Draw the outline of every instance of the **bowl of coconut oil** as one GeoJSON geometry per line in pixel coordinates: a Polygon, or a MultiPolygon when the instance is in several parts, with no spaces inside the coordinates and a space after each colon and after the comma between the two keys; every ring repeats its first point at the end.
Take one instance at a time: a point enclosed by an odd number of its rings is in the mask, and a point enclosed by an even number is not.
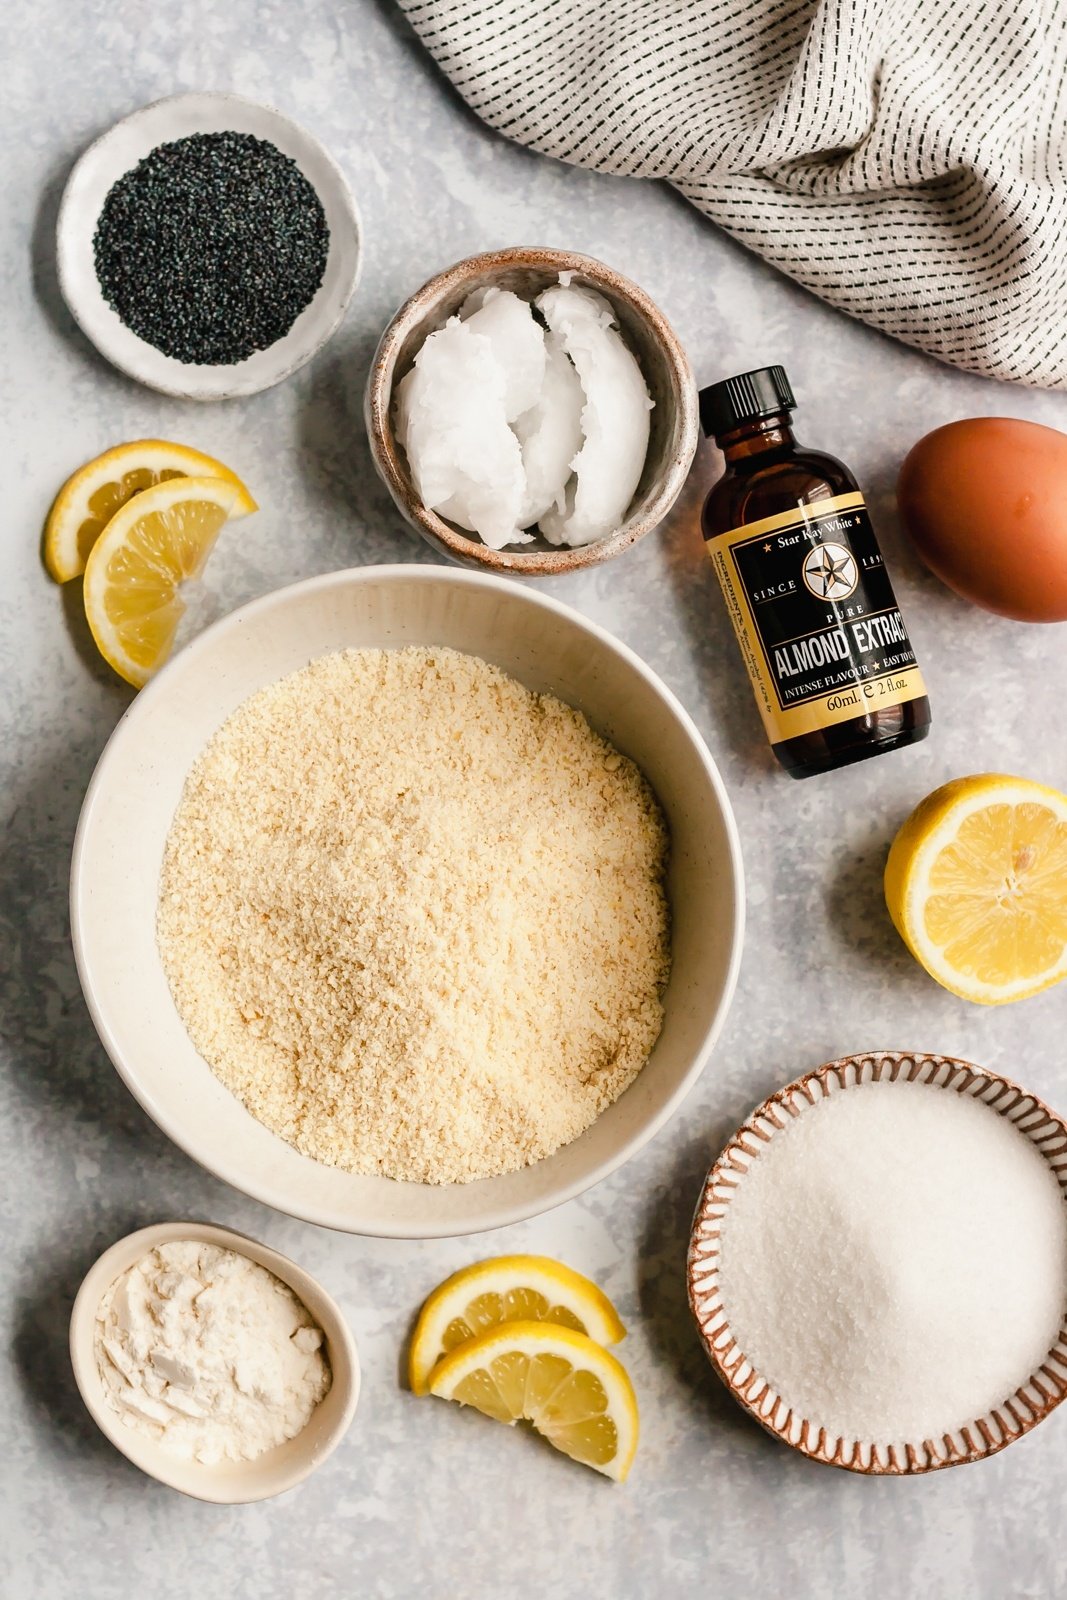
{"type": "Polygon", "coordinates": [[[433,277],[403,304],[386,328],[374,357],[365,399],[366,424],[374,463],[402,515],[440,554],[468,566],[526,576],[548,576],[599,563],[627,549],[664,520],[684,485],[698,442],[698,393],[686,353],[666,317],[642,289],[609,266],[585,255],[543,247],[516,247],[467,258],[433,277]]]}

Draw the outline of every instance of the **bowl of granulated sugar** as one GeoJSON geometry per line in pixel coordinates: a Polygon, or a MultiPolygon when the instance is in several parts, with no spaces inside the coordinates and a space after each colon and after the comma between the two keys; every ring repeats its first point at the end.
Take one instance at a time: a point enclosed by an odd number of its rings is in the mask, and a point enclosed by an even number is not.
{"type": "Polygon", "coordinates": [[[991,1456],[1030,1431],[1067,1396],[1067,1124],[1034,1095],[1003,1076],[957,1059],[933,1055],[879,1052],[842,1058],[796,1080],[764,1101],[731,1139],[706,1178],[693,1226],[688,1265],[689,1299],[707,1354],[732,1394],[766,1430],[813,1460],[869,1475],[918,1474],[991,1456]]]}

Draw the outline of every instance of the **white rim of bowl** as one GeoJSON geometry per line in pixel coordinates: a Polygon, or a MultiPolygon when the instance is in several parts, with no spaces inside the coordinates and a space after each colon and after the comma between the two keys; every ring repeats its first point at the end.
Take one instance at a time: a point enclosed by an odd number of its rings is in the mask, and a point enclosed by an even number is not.
{"type": "Polygon", "coordinates": [[[128,1090],[165,1135],[199,1165],[240,1192],[296,1219],[363,1237],[422,1239],[458,1237],[504,1227],[550,1211],[597,1185],[641,1151],[669,1121],[697,1082],[724,1026],[734,994],[742,958],[745,927],[745,884],[739,832],[723,780],[700,732],[676,696],[633,650],[605,629],[572,608],[506,577],[449,567],[398,563],[327,573],[274,591],[250,602],[203,630],[140,691],[113,731],[100,756],[83,800],[72,852],[70,891],[71,936],[79,979],[86,1004],[105,1051],[128,1090]],[[620,656],[652,689],[687,732],[720,803],[735,895],[729,965],[715,1014],[687,1073],[661,1110],[589,1175],[566,1183],[553,1197],[533,1205],[514,1204],[489,1225],[476,1220],[468,1226],[425,1227],[418,1234],[405,1227],[380,1226],[366,1232],[352,1227],[341,1213],[323,1208],[284,1205],[263,1185],[242,1180],[226,1163],[208,1163],[190,1146],[172,1122],[126,1068],[95,996],[83,947],[80,896],[83,851],[94,808],[103,785],[108,754],[114,743],[129,736],[137,718],[147,715],[181,658],[206,647],[222,631],[239,628],[250,618],[286,602],[289,597],[349,583],[401,579],[415,583],[446,582],[515,596],[523,603],[562,615],[620,656]]]}
{"type": "Polygon", "coordinates": [[[148,1476],[190,1498],[216,1504],[246,1504],[272,1498],[299,1485],[334,1453],[349,1431],[357,1409],[361,1387],[361,1370],[357,1346],[346,1319],[334,1299],[313,1275],[286,1256],[250,1236],[213,1224],[189,1221],[150,1224],[113,1242],[90,1266],[77,1291],[70,1316],[68,1340],[71,1363],[78,1391],[93,1422],[122,1455],[148,1476]],[[324,1448],[291,1468],[274,1487],[249,1494],[213,1493],[206,1479],[203,1494],[139,1457],[138,1438],[110,1409],[97,1403],[90,1386],[90,1374],[96,1375],[94,1337],[96,1311],[109,1288],[134,1262],[158,1244],[187,1239],[204,1242],[233,1251],[265,1267],[297,1296],[323,1329],[331,1366],[331,1382],[336,1381],[343,1365],[349,1396],[324,1448]]]}
{"type": "MultiPolygon", "coordinates": [[[[141,385],[174,398],[207,403],[229,399],[246,398],[281,384],[310,361],[325,347],[342,323],[362,276],[364,256],[364,234],[360,211],[344,173],[326,146],[309,129],[268,103],[226,91],[195,91],[158,98],[120,119],[91,142],[75,161],[64,186],[55,227],[57,277],[64,303],[85,337],[112,366],[141,385]],[[206,391],[201,387],[147,377],[134,364],[101,340],[82,312],[81,296],[73,285],[73,270],[67,238],[67,219],[88,164],[119,130],[149,119],[163,108],[208,99],[223,104],[254,108],[314,147],[335,178],[339,198],[351,224],[356,240],[356,261],[350,282],[346,285],[333,320],[309,349],[295,356],[284,369],[264,382],[234,379],[221,393],[206,391]]],[[[219,374],[236,374],[243,363],[217,366],[219,374]]],[[[162,354],[142,341],[156,355],[162,354]]]]}
{"type": "Polygon", "coordinates": [[[802,1075],[764,1100],[731,1137],[707,1175],[695,1213],[687,1261],[688,1298],[707,1357],[732,1396],[769,1433],[815,1462],[870,1476],[913,1476],[974,1462],[999,1452],[1037,1426],[1067,1397],[1067,1314],[1043,1366],[1026,1377],[1015,1391],[992,1409],[937,1437],[888,1445],[833,1435],[799,1414],[754,1366],[733,1336],[719,1290],[718,1265],[723,1218],[748,1169],[775,1135],[824,1100],[871,1082],[928,1085],[972,1098],[1012,1123],[1047,1161],[1067,1203],[1067,1124],[1042,1099],[1012,1079],[959,1058],[922,1052],[874,1051],[842,1057],[802,1075]],[[1054,1373],[1048,1363],[1054,1359],[1061,1370],[1054,1373]]]}

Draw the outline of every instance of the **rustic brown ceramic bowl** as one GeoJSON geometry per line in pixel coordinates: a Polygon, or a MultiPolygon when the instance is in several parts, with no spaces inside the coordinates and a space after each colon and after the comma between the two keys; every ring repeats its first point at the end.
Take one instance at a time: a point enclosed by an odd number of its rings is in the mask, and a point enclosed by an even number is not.
{"type": "Polygon", "coordinates": [[[515,247],[465,259],[431,279],[400,308],[384,332],[373,361],[365,398],[365,418],[373,459],[400,512],[437,551],[466,565],[502,573],[548,576],[600,563],[628,548],[663,520],[682,489],[699,441],[697,391],[689,360],[668,321],[642,289],[605,264],[587,256],[541,247],[515,247]],[[497,551],[424,506],[412,482],[406,457],[395,438],[391,409],[395,381],[406,374],[425,337],[442,326],[473,290],[494,285],[530,298],[555,281],[563,270],[572,272],[574,284],[595,289],[612,303],[624,335],[640,364],[654,403],[647,461],[626,519],[617,532],[596,543],[575,549],[554,547],[538,536],[533,543],[497,551]]]}
{"type": "Polygon", "coordinates": [[[731,1139],[707,1176],[694,1221],[688,1261],[689,1301],[711,1363],[734,1397],[765,1429],[812,1460],[868,1475],[911,1475],[971,1462],[993,1455],[1027,1433],[1052,1412],[1067,1395],[1067,1319],[1045,1362],[1000,1406],[950,1434],[907,1443],[900,1448],[831,1436],[798,1414],[754,1368],[732,1335],[719,1292],[718,1271],[720,1237],[730,1204],[750,1165],[780,1129],[828,1096],[874,1081],[927,1084],[978,1099],[994,1112],[1010,1119],[1032,1142],[1049,1163],[1062,1189],[1067,1190],[1067,1124],[1038,1098],[1009,1079],[956,1058],[919,1054],[881,1052],[841,1058],[801,1077],[764,1101],[731,1139]]]}

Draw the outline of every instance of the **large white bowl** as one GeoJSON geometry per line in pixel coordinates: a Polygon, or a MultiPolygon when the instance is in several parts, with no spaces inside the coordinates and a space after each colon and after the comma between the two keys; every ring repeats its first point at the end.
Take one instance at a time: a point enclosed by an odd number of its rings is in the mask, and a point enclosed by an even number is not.
{"type": "Polygon", "coordinates": [[[330,574],[269,595],[216,624],[183,650],[134,701],[104,751],[84,801],[72,862],[71,917],[75,955],[89,1009],[112,1062],[147,1112],[176,1143],[213,1173],[263,1202],[311,1222],[359,1233],[391,1237],[441,1237],[497,1227],[535,1214],[579,1194],[637,1152],[669,1118],[692,1086],[723,1022],[736,981],[743,936],[742,868],[736,828],[721,779],[701,737],[677,700],[631,650],[570,609],[503,578],[436,567],[387,566],[330,574]],[[159,874],[166,837],[188,770],[214,731],[248,696],[324,653],[350,647],[399,647],[411,644],[449,646],[494,662],[535,691],[549,691],[584,712],[592,724],[643,769],[668,814],[672,843],[669,890],[673,922],[673,970],[665,998],[665,1025],[649,1062],[631,1087],[574,1143],[520,1172],[457,1186],[437,1187],[352,1174],[317,1164],[259,1124],[221,1084],[195,1050],[176,1011],[156,947],[155,926],[159,874]]]}

